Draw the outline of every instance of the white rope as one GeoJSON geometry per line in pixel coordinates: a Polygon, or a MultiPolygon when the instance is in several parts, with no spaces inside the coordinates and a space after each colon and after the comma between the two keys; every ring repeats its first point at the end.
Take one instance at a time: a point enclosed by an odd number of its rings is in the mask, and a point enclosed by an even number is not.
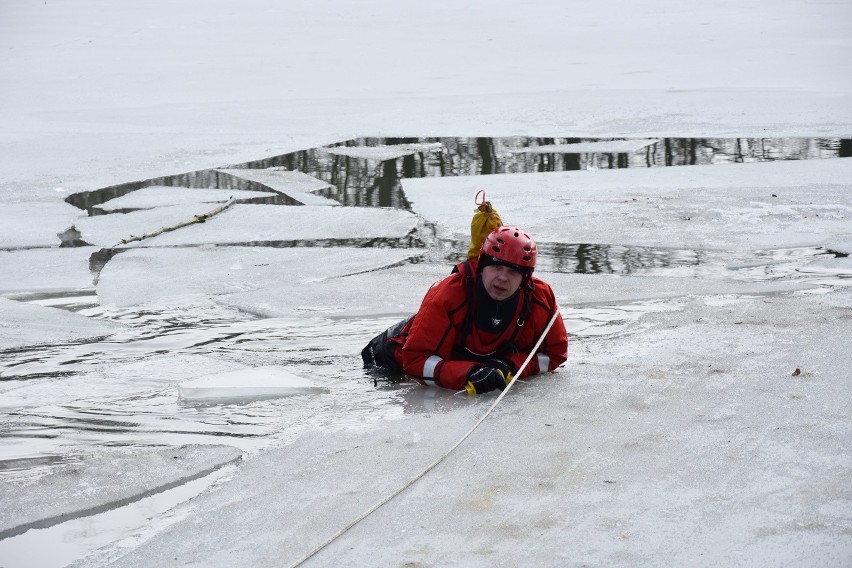
{"type": "MultiPolygon", "coordinates": [[[[392,500],[437,466],[468,438],[480,425],[509,391],[517,380],[511,380],[502,391],[492,405],[474,425],[452,446],[442,455],[398,489],[374,505],[336,533],[291,565],[290,568],[294,568],[302,564],[341,536],[371,514],[392,500]]],[[[561,311],[557,308],[535,345],[515,375],[520,376],[535,354],[561,311]]]]}

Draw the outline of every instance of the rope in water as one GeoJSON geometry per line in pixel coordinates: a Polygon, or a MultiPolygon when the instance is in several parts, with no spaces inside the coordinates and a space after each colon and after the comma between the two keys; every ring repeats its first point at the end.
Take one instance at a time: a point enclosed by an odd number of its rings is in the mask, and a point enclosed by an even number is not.
{"type": "MultiPolygon", "coordinates": [[[[392,500],[437,466],[470,436],[488,416],[509,391],[516,381],[512,379],[503,390],[493,404],[473,426],[452,446],[442,455],[398,489],[374,505],[336,533],[317,546],[290,566],[292,568],[299,566],[322,550],[371,514],[392,500]]],[[[515,375],[520,376],[538,349],[560,313],[559,309],[557,308],[535,345],[515,375]]]]}

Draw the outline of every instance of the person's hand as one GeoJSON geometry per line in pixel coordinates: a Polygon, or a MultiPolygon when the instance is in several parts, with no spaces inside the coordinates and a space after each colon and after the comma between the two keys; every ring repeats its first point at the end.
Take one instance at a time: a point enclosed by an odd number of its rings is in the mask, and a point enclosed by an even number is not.
{"type": "Polygon", "coordinates": [[[509,375],[515,373],[515,369],[513,364],[509,361],[504,359],[492,358],[485,361],[483,365],[487,367],[491,367],[500,370],[503,374],[505,379],[508,379],[509,375]]]}
{"type": "Polygon", "coordinates": [[[506,387],[506,383],[505,376],[501,370],[493,367],[480,367],[473,370],[468,373],[468,380],[475,390],[476,394],[483,394],[497,389],[502,390],[506,387]]]}

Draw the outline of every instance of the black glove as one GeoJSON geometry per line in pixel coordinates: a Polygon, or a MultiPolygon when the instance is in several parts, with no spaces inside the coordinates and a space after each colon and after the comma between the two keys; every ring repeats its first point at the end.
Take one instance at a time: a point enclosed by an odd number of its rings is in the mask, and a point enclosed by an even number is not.
{"type": "Polygon", "coordinates": [[[468,374],[468,380],[473,386],[477,394],[483,394],[498,389],[502,391],[506,386],[505,376],[501,370],[491,367],[481,367],[471,370],[468,374]]]}
{"type": "Polygon", "coordinates": [[[508,378],[509,375],[515,373],[515,369],[513,364],[509,361],[504,359],[493,358],[487,360],[483,363],[485,366],[494,368],[503,372],[504,378],[508,378]]]}

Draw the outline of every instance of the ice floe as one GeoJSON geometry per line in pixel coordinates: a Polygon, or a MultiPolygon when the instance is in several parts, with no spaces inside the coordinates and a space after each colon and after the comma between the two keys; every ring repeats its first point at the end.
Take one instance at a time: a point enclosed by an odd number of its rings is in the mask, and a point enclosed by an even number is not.
{"type": "Polygon", "coordinates": [[[293,243],[304,241],[356,240],[366,242],[385,239],[400,243],[415,231],[419,223],[419,218],[410,212],[388,209],[310,206],[246,205],[237,204],[202,224],[196,224],[143,241],[139,246],[157,246],[252,243],[272,242],[293,243]]]}
{"type": "Polygon", "coordinates": [[[121,209],[150,209],[158,207],[196,204],[225,202],[232,198],[239,199],[248,199],[256,197],[270,197],[271,193],[257,191],[210,189],[199,189],[179,187],[149,186],[107,201],[96,207],[105,211],[113,211],[121,209]]]}
{"type": "MultiPolygon", "coordinates": [[[[298,310],[321,310],[325,303],[312,295],[327,286],[322,282],[330,279],[340,283],[338,299],[332,301],[334,306],[356,306],[360,303],[351,294],[357,289],[344,277],[406,263],[422,254],[418,249],[335,248],[199,247],[195,248],[137,249],[124,252],[111,260],[101,272],[97,290],[101,304],[122,306],[155,302],[177,302],[246,292],[240,305],[256,307],[270,301],[281,310],[285,306],[298,310]],[[255,293],[263,290],[267,291],[259,299],[255,293]]],[[[386,295],[371,291],[377,302],[389,302],[386,295]]]]}
{"type": "Polygon", "coordinates": [[[115,213],[107,215],[99,215],[81,219],[77,224],[83,239],[89,244],[105,247],[115,246],[125,240],[193,219],[197,215],[203,215],[215,208],[214,204],[197,203],[191,204],[168,206],[123,213],[115,213]]]}

